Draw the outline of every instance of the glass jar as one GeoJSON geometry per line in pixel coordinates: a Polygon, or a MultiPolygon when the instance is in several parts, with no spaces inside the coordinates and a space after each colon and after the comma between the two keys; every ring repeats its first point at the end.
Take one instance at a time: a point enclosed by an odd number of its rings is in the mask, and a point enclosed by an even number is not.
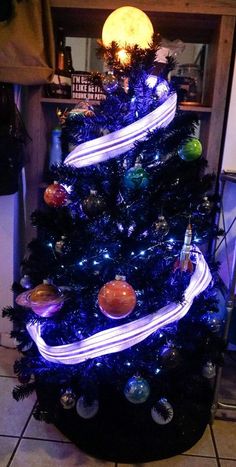
{"type": "Polygon", "coordinates": [[[196,103],[200,104],[202,99],[202,78],[201,71],[199,66],[194,64],[183,64],[178,67],[178,74],[175,78],[176,85],[179,92],[179,98],[180,102],[191,103],[196,103]]]}

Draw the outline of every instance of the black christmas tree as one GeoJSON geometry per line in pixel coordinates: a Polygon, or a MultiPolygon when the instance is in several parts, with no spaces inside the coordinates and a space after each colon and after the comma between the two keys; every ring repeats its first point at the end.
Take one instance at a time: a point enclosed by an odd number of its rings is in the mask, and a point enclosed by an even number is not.
{"type": "Polygon", "coordinates": [[[206,260],[201,250],[218,233],[214,221],[218,200],[212,188],[214,176],[205,171],[207,165],[201,143],[195,135],[198,121],[195,114],[178,110],[176,94],[166,78],[173,65],[173,60],[168,56],[166,66],[158,68],[155,59],[161,38],[155,35],[149,48],[142,49],[137,45],[127,47],[125,64],[118,59],[119,45],[114,42],[109,46],[99,45],[110,71],[104,75],[94,74],[92,81],[103,88],[106,98],[94,108],[85,102],[69,112],[62,128],[65,158],[64,163],[51,169],[49,185],[44,194],[45,208],[32,214],[32,222],[38,229],[38,237],[29,244],[28,253],[22,264],[22,280],[13,287],[18,294],[15,307],[3,311],[15,323],[12,337],[17,338],[19,351],[24,355],[14,365],[21,384],[14,389],[14,396],[18,401],[36,390],[38,402],[34,417],[53,423],[82,449],[97,457],[122,462],[143,462],[172,456],[189,448],[201,437],[210,418],[215,367],[221,360],[221,319],[218,312],[216,266],[209,256],[206,260]]]}

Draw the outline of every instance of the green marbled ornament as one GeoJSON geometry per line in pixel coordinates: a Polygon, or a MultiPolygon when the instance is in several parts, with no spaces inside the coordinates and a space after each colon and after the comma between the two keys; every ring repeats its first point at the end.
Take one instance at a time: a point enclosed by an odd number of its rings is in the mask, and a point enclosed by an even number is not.
{"type": "Polygon", "coordinates": [[[196,138],[190,138],[187,140],[182,144],[178,147],[178,154],[181,159],[185,161],[194,161],[198,159],[201,156],[202,152],[202,146],[200,141],[196,138]]]}

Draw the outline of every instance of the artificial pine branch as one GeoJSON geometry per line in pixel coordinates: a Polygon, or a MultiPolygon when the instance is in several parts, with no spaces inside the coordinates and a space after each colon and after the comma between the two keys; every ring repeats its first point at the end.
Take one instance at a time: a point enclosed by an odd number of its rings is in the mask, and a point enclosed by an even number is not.
{"type": "Polygon", "coordinates": [[[34,382],[29,382],[31,383],[24,384],[19,386],[19,385],[14,388],[12,393],[13,397],[16,401],[23,400],[23,399],[28,397],[35,391],[36,387],[36,383],[34,382]]]}

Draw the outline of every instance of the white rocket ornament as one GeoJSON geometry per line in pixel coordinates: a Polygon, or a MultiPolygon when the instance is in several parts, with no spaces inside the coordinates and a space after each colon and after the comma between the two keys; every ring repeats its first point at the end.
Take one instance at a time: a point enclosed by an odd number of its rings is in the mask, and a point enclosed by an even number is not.
{"type": "Polygon", "coordinates": [[[186,229],[185,234],[183,246],[181,250],[179,259],[175,262],[174,270],[180,269],[181,272],[183,272],[189,271],[191,274],[193,271],[193,265],[191,260],[190,259],[190,255],[192,236],[192,227],[190,221],[186,229]]]}

